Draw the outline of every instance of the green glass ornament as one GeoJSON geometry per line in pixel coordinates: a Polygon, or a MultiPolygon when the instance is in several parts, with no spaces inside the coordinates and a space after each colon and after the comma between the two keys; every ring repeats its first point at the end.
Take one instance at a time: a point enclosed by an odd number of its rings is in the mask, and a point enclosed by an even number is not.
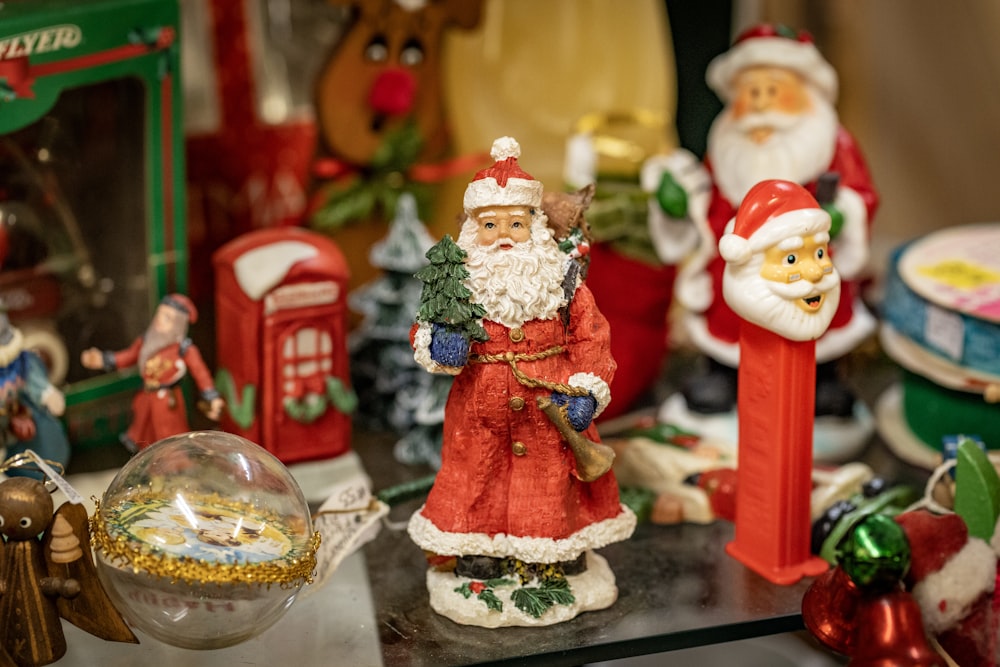
{"type": "Polygon", "coordinates": [[[891,517],[880,514],[874,514],[863,518],[845,538],[838,548],[837,559],[840,565],[856,585],[865,590],[875,592],[884,592],[896,588],[909,569],[910,563],[910,547],[902,527],[891,517]]]}

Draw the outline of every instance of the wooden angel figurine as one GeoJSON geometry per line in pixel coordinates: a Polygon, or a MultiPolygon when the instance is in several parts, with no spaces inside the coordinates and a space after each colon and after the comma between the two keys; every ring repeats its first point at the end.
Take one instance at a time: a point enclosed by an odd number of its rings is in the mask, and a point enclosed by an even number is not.
{"type": "Polygon", "coordinates": [[[15,477],[0,483],[0,612],[0,650],[0,664],[27,667],[49,664],[58,660],[65,654],[67,647],[60,617],[89,633],[107,640],[134,643],[138,641],[107,597],[97,576],[90,545],[87,512],[81,504],[64,503],[53,515],[53,501],[43,482],[30,477],[15,477]]]}
{"type": "Polygon", "coordinates": [[[630,537],[636,516],[620,503],[609,447],[600,443],[593,420],[610,401],[609,383],[616,367],[609,351],[609,327],[580,276],[579,262],[572,249],[582,252],[582,241],[562,251],[542,209],[542,185],[518,166],[519,145],[508,136],[493,143],[494,165],[478,173],[464,194],[465,219],[457,243],[447,238],[427,253],[432,264],[418,274],[425,282],[425,293],[412,334],[416,360],[428,371],[455,375],[445,410],[441,468],[424,506],[410,520],[409,533],[418,546],[432,555],[427,580],[433,609],[456,622],[487,627],[553,624],[613,603],[618,593],[609,564],[591,550],[630,537]]]}

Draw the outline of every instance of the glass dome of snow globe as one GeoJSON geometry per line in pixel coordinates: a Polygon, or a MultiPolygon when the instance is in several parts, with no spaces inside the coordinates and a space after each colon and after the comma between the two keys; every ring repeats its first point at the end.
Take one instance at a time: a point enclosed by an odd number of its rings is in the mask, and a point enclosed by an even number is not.
{"type": "Polygon", "coordinates": [[[255,636],[276,622],[294,601],[302,586],[311,581],[319,538],[313,530],[309,509],[302,491],[285,466],[267,451],[245,438],[219,431],[199,431],[166,438],[139,452],[119,471],[98,504],[93,520],[93,537],[99,576],[117,608],[133,627],[167,644],[192,649],[212,649],[233,645],[255,636]]]}

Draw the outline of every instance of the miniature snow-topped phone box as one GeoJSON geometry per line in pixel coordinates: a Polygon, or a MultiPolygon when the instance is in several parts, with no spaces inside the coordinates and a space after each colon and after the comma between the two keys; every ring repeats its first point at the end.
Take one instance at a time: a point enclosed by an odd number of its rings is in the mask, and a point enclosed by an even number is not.
{"type": "Polygon", "coordinates": [[[81,366],[80,353],[88,348],[121,349],[146,325],[163,295],[187,290],[184,165],[179,68],[179,7],[176,0],[42,0],[0,3],[0,237],[0,297],[13,325],[23,332],[26,345],[40,352],[55,385],[66,385],[66,424],[75,449],[113,444],[128,425],[130,401],[141,383],[135,371],[95,374],[81,366]]]}
{"type": "Polygon", "coordinates": [[[247,232],[222,246],[213,256],[216,285],[215,301],[218,366],[216,385],[226,403],[221,420],[222,428],[258,443],[284,463],[332,458],[348,451],[351,437],[351,416],[358,400],[350,385],[346,340],[348,267],[341,249],[325,235],[294,227],[276,227],[247,232]]]}

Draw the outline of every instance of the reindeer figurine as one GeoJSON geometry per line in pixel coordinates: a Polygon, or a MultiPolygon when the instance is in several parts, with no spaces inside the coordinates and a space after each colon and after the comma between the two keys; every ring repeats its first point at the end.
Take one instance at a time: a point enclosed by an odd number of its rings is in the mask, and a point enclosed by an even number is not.
{"type": "MultiPolygon", "coordinates": [[[[418,184],[441,180],[452,173],[426,162],[441,159],[449,146],[442,90],[442,36],[449,27],[472,29],[480,20],[482,0],[328,0],[334,4],[349,5],[355,15],[352,23],[336,46],[319,74],[314,95],[318,138],[311,225],[331,234],[345,251],[350,267],[352,288],[375,276],[367,257],[370,246],[385,235],[399,194],[408,190],[425,197],[418,184]]],[[[466,170],[479,164],[462,165],[466,170]]]]}

